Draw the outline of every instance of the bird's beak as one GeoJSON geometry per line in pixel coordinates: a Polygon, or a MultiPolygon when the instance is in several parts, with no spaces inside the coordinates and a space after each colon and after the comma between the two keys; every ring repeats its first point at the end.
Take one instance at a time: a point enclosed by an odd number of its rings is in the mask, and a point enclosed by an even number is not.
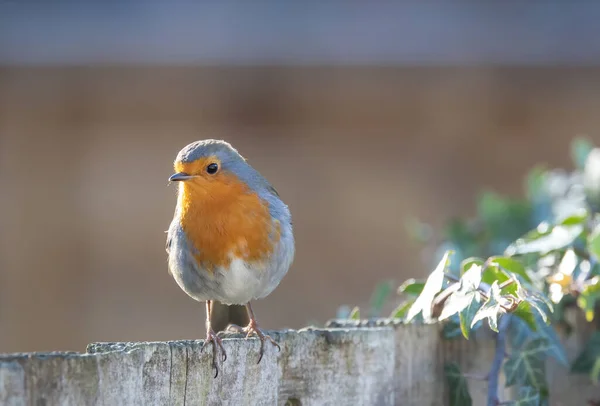
{"type": "Polygon", "coordinates": [[[169,181],[169,182],[180,181],[185,181],[189,179],[193,178],[193,176],[183,172],[178,172],[180,173],[176,173],[170,176],[169,181]]]}

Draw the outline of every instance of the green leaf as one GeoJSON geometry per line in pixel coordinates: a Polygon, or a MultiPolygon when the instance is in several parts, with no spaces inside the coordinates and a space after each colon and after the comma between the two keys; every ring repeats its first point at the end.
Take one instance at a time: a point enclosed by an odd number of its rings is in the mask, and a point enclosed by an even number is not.
{"type": "Polygon", "coordinates": [[[416,299],[408,299],[400,304],[397,308],[393,310],[390,316],[390,318],[403,319],[405,319],[406,315],[407,315],[408,311],[413,304],[415,300],[416,299]]]}
{"type": "Polygon", "coordinates": [[[596,276],[591,279],[585,282],[584,286],[577,300],[577,304],[584,312],[586,320],[590,322],[594,319],[595,313],[596,303],[600,298],[600,277],[596,276]]]}
{"type": "Polygon", "coordinates": [[[360,310],[358,306],[354,307],[349,316],[350,319],[353,320],[360,320],[360,310]]]}
{"type": "Polygon", "coordinates": [[[490,328],[494,331],[498,332],[497,322],[498,316],[504,313],[504,309],[502,307],[502,303],[504,300],[501,296],[497,280],[491,286],[488,299],[478,311],[475,315],[471,323],[471,328],[478,321],[487,317],[490,328]]]}
{"type": "Polygon", "coordinates": [[[521,301],[517,307],[513,314],[527,324],[528,327],[533,331],[537,331],[536,318],[532,310],[532,306],[526,301],[521,301]]]}
{"type": "Polygon", "coordinates": [[[545,370],[545,355],[550,347],[545,339],[540,338],[529,341],[520,351],[514,351],[504,365],[507,386],[519,385],[524,386],[531,386],[539,391],[547,389],[545,370]]]}
{"type": "Polygon", "coordinates": [[[431,321],[432,303],[437,293],[439,293],[443,286],[444,278],[444,273],[449,263],[449,257],[452,252],[447,250],[446,252],[436,268],[429,276],[425,283],[423,290],[409,310],[407,316],[407,323],[416,317],[421,312],[425,322],[431,321]]]}
{"type": "Polygon", "coordinates": [[[540,235],[535,238],[531,239],[524,237],[517,240],[506,249],[505,254],[510,256],[527,254],[528,253],[539,253],[543,255],[550,252],[564,248],[571,245],[582,233],[584,228],[581,224],[568,226],[562,225],[554,226],[549,233],[540,235]]]}
{"type": "Polygon", "coordinates": [[[463,335],[467,339],[469,339],[470,333],[473,330],[475,330],[474,326],[477,324],[473,322],[475,316],[481,307],[480,299],[480,295],[478,293],[474,299],[470,302],[468,306],[459,313],[460,329],[463,335]]]}
{"type": "Polygon", "coordinates": [[[532,314],[534,309],[542,319],[544,323],[548,323],[548,317],[546,314],[553,311],[552,303],[544,295],[539,293],[532,289],[530,290],[525,290],[521,285],[519,281],[515,279],[514,283],[516,290],[514,294],[518,299],[522,300],[517,309],[518,311],[521,306],[521,310],[525,311],[529,310],[532,314]]]}
{"type": "Polygon", "coordinates": [[[577,137],[572,141],[571,146],[571,157],[573,162],[576,166],[580,170],[584,169],[587,159],[591,151],[594,147],[592,143],[588,139],[581,137],[577,137]]]}
{"type": "Polygon", "coordinates": [[[537,310],[543,309],[546,314],[554,311],[554,305],[546,295],[542,293],[538,292],[534,290],[527,290],[527,299],[530,303],[535,304],[541,309],[537,310]]]}
{"type": "Polygon", "coordinates": [[[425,283],[412,278],[407,280],[398,288],[397,293],[400,294],[404,294],[417,296],[421,294],[425,285],[425,283]]]}
{"type": "Polygon", "coordinates": [[[532,312],[537,327],[536,330],[532,330],[527,323],[520,318],[512,318],[508,331],[508,336],[511,346],[514,350],[519,351],[527,342],[538,339],[545,340],[548,347],[544,356],[552,357],[565,367],[569,365],[566,353],[562,344],[553,326],[544,322],[539,314],[532,312]]]}
{"type": "Polygon", "coordinates": [[[524,281],[531,283],[531,279],[527,273],[525,268],[523,264],[519,261],[513,258],[500,256],[490,257],[489,261],[492,265],[496,265],[509,273],[517,274],[518,276],[522,277],[524,281]]]}
{"type": "Polygon", "coordinates": [[[455,363],[446,363],[444,368],[449,394],[449,406],[472,406],[472,399],[469,392],[467,379],[462,374],[459,366],[455,363]]]}
{"type": "Polygon", "coordinates": [[[548,346],[546,353],[546,355],[552,357],[562,365],[566,367],[569,365],[568,359],[564,347],[553,326],[542,322],[538,321],[539,328],[536,336],[541,338],[545,340],[548,346]]]}
{"type": "Polygon", "coordinates": [[[380,313],[387,299],[392,291],[392,282],[386,281],[378,284],[373,293],[371,299],[370,317],[377,317],[380,313]]]}
{"type": "Polygon", "coordinates": [[[582,351],[578,356],[573,362],[571,366],[571,372],[576,373],[583,373],[588,374],[592,372],[594,368],[597,359],[600,358],[600,331],[596,331],[590,338],[584,347],[582,351]]]}
{"type": "Polygon", "coordinates": [[[481,265],[473,264],[463,275],[460,280],[458,290],[449,297],[446,301],[443,309],[438,319],[441,321],[463,310],[471,304],[474,300],[478,301],[479,295],[477,290],[481,282],[481,265]]]}
{"type": "Polygon", "coordinates": [[[587,221],[589,214],[588,210],[584,207],[576,209],[575,213],[571,214],[564,218],[559,220],[559,224],[567,226],[576,225],[583,225],[587,221]]]}
{"type": "Polygon", "coordinates": [[[448,340],[456,338],[462,336],[460,325],[460,321],[458,315],[454,315],[447,320],[443,322],[442,333],[443,338],[448,340]]]}
{"type": "Polygon", "coordinates": [[[518,400],[512,401],[506,404],[512,406],[539,406],[541,398],[539,392],[534,388],[527,386],[519,388],[518,394],[518,400]]]}
{"type": "Polygon", "coordinates": [[[532,169],[528,173],[525,180],[525,184],[526,192],[528,199],[532,200],[536,198],[542,192],[545,181],[546,175],[546,168],[543,166],[537,166],[532,169]]]}
{"type": "Polygon", "coordinates": [[[483,266],[484,262],[485,262],[482,258],[474,257],[470,257],[462,261],[460,266],[461,272],[460,271],[461,276],[473,266],[471,265],[478,265],[483,266]]]}
{"type": "Polygon", "coordinates": [[[498,246],[504,249],[505,245],[514,240],[524,233],[529,227],[529,220],[531,217],[531,206],[529,202],[517,199],[512,199],[504,197],[493,192],[486,191],[479,196],[477,203],[478,220],[482,223],[485,237],[489,240],[487,243],[490,247],[490,251],[494,253],[498,252],[498,246]]]}
{"type": "Polygon", "coordinates": [[[587,251],[594,255],[596,259],[600,259],[600,224],[598,224],[591,233],[588,238],[587,245],[587,251]]]}
{"type": "Polygon", "coordinates": [[[498,282],[499,285],[505,282],[510,279],[510,275],[499,267],[495,265],[490,264],[484,269],[482,276],[482,282],[489,286],[491,286],[494,282],[498,282]]]}

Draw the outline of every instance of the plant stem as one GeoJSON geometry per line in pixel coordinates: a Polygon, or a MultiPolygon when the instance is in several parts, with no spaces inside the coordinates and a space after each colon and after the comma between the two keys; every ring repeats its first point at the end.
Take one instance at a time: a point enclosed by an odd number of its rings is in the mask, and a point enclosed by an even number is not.
{"type": "Polygon", "coordinates": [[[491,368],[488,377],[488,385],[487,406],[497,406],[499,403],[498,388],[499,390],[499,379],[502,366],[506,352],[506,335],[511,319],[511,314],[505,314],[500,318],[496,340],[495,353],[491,368]]]}

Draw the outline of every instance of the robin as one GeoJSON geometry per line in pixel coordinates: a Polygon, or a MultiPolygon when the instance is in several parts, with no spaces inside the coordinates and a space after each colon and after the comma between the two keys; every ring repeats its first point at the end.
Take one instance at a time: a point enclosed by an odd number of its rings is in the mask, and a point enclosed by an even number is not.
{"type": "Polygon", "coordinates": [[[216,334],[211,323],[211,316],[217,306],[245,306],[249,322],[245,328],[231,324],[230,329],[246,333],[246,339],[254,333],[261,341],[258,364],[264,355],[265,340],[279,348],[278,344],[259,328],[250,302],[267,296],[275,289],[286,274],[294,258],[295,246],[290,212],[273,186],[257,171],[226,141],[208,139],[191,143],[179,152],[174,162],[175,173],[169,178],[169,182],[179,182],[177,203],[173,219],[168,230],[166,246],[169,272],[181,289],[194,300],[206,302],[206,339],[201,351],[211,342],[213,347],[212,366],[218,376],[218,351],[222,352],[221,361],[225,361],[227,356],[220,337],[216,334]]]}

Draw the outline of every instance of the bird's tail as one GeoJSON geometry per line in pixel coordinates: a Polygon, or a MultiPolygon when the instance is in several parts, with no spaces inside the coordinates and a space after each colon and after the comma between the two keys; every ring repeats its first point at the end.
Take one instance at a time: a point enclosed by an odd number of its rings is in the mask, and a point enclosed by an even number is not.
{"type": "Polygon", "coordinates": [[[211,325],[215,332],[224,330],[230,324],[234,324],[243,327],[247,326],[250,320],[245,306],[241,305],[227,305],[217,301],[212,301],[211,312],[211,325]]]}

